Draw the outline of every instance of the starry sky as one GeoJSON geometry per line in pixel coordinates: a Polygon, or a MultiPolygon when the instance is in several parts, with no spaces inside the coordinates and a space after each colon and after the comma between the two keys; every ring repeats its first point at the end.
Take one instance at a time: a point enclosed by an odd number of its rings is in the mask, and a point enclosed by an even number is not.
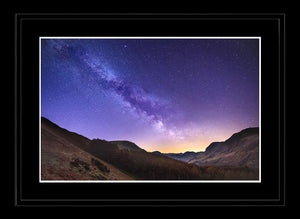
{"type": "Polygon", "coordinates": [[[197,151],[203,151],[212,141],[224,141],[234,133],[246,128],[259,126],[259,42],[258,38],[246,39],[182,38],[178,39],[172,38],[79,38],[74,39],[66,38],[41,38],[41,116],[45,117],[62,127],[92,139],[96,138],[108,140],[129,140],[148,151],[174,152],[197,151]]]}

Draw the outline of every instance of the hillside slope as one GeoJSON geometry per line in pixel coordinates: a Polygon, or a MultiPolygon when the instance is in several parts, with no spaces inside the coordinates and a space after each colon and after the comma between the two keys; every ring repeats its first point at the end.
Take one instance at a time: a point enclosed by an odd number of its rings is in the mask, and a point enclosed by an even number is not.
{"type": "Polygon", "coordinates": [[[237,166],[246,166],[256,168],[258,168],[259,164],[259,128],[247,128],[231,136],[230,138],[223,142],[214,142],[209,145],[204,152],[196,154],[193,158],[188,161],[190,163],[194,163],[198,165],[207,165],[222,166],[226,165],[237,166]]]}
{"type": "Polygon", "coordinates": [[[222,180],[224,179],[237,180],[245,179],[250,180],[258,179],[258,170],[254,168],[234,166],[199,166],[193,163],[188,163],[154,153],[147,152],[132,142],[124,141],[115,141],[111,142],[98,139],[91,140],[85,137],[69,131],[58,126],[46,119],[42,117],[42,125],[41,166],[42,180],[139,180],[222,180]]]}
{"type": "Polygon", "coordinates": [[[133,179],[113,166],[83,150],[80,148],[88,148],[91,141],[83,136],[73,133],[61,128],[48,120],[42,117],[41,122],[41,179],[44,180],[118,180],[129,180],[133,179]]]}

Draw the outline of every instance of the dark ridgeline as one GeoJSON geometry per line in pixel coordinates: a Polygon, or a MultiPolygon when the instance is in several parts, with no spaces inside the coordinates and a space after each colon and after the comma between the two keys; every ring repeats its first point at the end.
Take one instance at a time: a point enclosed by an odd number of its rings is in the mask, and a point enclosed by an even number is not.
{"type": "MultiPolygon", "coordinates": [[[[200,166],[195,163],[189,163],[177,160],[158,153],[151,153],[147,152],[131,142],[125,141],[117,141],[109,142],[104,140],[96,139],[91,140],[75,133],[73,133],[61,128],[44,118],[42,118],[42,127],[51,127],[51,131],[61,138],[64,139],[71,144],[86,152],[96,158],[91,158],[90,165],[94,165],[100,170],[102,175],[109,174],[109,168],[105,167],[109,164],[129,177],[138,180],[225,180],[258,180],[258,168],[254,168],[247,166],[234,166],[228,165],[218,166],[210,165],[200,166]],[[102,163],[108,163],[106,165],[102,163]]],[[[44,161],[42,156],[42,168],[42,172],[49,170],[49,162],[44,161]]],[[[76,160],[74,165],[83,165],[85,172],[91,167],[85,167],[86,165],[78,160],[76,160]]],[[[188,155],[195,155],[192,153],[188,153],[188,155]]],[[[44,147],[42,138],[42,148],[44,147]]],[[[67,145],[61,146],[66,147],[67,145]]]]}

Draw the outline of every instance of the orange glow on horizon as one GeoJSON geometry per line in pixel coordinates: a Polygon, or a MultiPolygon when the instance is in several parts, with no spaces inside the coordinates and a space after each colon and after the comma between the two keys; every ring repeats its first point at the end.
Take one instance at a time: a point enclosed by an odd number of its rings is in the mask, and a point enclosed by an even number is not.
{"type": "Polygon", "coordinates": [[[233,133],[224,131],[217,133],[214,137],[208,136],[202,136],[201,141],[199,138],[189,139],[184,140],[176,142],[168,142],[167,144],[161,143],[160,144],[151,142],[139,142],[138,146],[149,152],[158,151],[162,153],[183,153],[189,151],[197,152],[204,151],[205,151],[208,146],[213,142],[220,142],[225,141],[229,138],[230,138],[233,133]]]}
{"type": "Polygon", "coordinates": [[[206,147],[212,142],[207,141],[206,142],[202,142],[202,144],[197,144],[194,146],[185,146],[188,145],[192,145],[187,143],[188,144],[183,145],[182,142],[178,144],[170,145],[156,146],[156,147],[144,145],[140,145],[142,148],[149,152],[158,151],[162,153],[183,153],[187,151],[199,152],[200,151],[205,151],[206,147]]]}

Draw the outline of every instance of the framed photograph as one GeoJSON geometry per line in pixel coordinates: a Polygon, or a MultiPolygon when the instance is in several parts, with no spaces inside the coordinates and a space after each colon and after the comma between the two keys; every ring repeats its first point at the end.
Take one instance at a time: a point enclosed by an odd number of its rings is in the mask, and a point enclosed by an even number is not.
{"type": "Polygon", "coordinates": [[[15,206],[27,206],[77,205],[84,206],[156,206],[285,205],[284,91],[285,14],[87,14],[24,14],[15,15],[16,68],[15,72],[16,102],[15,115],[17,123],[15,149],[15,206]]]}

